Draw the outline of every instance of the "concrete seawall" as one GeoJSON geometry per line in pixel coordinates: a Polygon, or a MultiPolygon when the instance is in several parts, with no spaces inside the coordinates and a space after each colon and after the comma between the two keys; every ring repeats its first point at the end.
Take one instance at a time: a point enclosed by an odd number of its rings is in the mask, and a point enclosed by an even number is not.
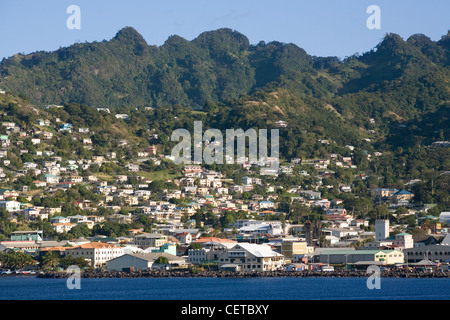
{"type": "MultiPolygon", "coordinates": [[[[368,277],[371,275],[365,271],[277,271],[255,272],[241,272],[219,271],[203,271],[195,272],[176,270],[169,271],[145,271],[123,272],[114,271],[114,272],[105,271],[99,272],[81,272],[81,278],[159,278],[182,277],[200,277],[223,278],[241,278],[264,277],[368,277]]],[[[380,277],[401,278],[450,278],[450,272],[446,271],[440,271],[432,272],[388,270],[380,273],[380,277]]],[[[66,278],[74,274],[73,273],[61,272],[48,272],[43,274],[39,274],[37,278],[66,278]]]]}

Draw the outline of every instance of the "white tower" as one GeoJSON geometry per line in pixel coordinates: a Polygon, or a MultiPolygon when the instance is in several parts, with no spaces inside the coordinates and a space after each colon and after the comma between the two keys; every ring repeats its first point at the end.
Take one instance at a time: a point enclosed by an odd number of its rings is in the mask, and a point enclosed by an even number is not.
{"type": "Polygon", "coordinates": [[[375,241],[381,241],[389,237],[389,220],[376,220],[375,223],[375,241]]]}

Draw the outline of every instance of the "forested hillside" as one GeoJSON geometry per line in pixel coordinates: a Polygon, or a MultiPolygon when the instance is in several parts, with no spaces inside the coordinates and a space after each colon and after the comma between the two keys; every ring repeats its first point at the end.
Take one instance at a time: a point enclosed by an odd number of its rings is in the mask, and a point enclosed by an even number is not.
{"type": "MultiPolygon", "coordinates": [[[[448,170],[448,158],[443,150],[430,152],[428,148],[435,141],[449,140],[450,69],[450,33],[435,41],[420,33],[405,40],[395,34],[387,34],[381,42],[370,51],[341,60],[336,57],[313,57],[295,44],[276,42],[251,44],[244,35],[234,30],[226,29],[204,32],[192,41],[173,35],[161,47],[148,45],[141,35],[130,26],[121,30],[111,40],[89,43],[80,43],[51,52],[37,52],[25,55],[18,54],[2,61],[0,65],[0,87],[38,107],[49,104],[65,105],[64,109],[55,110],[53,117],[58,117],[75,125],[96,128],[93,140],[101,151],[111,148],[119,138],[136,142],[136,148],[148,145],[148,138],[154,133],[159,134],[165,153],[171,149],[170,134],[176,128],[192,129],[194,119],[202,120],[205,128],[273,128],[278,120],[287,121],[288,126],[280,130],[280,151],[283,159],[321,157],[330,153],[353,154],[359,168],[382,175],[386,181],[375,183],[388,186],[404,180],[420,177],[430,168],[448,170]],[[131,116],[127,123],[96,111],[98,107],[111,109],[113,113],[123,113],[131,116]],[[368,162],[365,155],[380,152],[384,155],[368,162]],[[356,148],[354,152],[349,149],[348,144],[356,148]]],[[[75,144],[66,150],[77,150],[75,144]]]]}

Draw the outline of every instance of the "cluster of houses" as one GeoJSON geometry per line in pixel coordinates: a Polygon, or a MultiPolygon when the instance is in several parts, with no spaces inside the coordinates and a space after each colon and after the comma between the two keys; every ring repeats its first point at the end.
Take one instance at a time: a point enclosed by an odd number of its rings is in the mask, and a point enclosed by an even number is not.
{"type": "Polygon", "coordinates": [[[402,189],[403,190],[384,188],[375,188],[370,190],[372,200],[376,203],[383,203],[390,202],[398,206],[408,206],[413,198],[414,194],[406,190],[402,189]]]}
{"type": "MultiPolygon", "coordinates": [[[[302,233],[296,236],[270,228],[264,229],[266,241],[250,242],[255,239],[225,237],[203,236],[199,229],[167,229],[151,233],[144,232],[140,229],[130,230],[128,236],[113,238],[98,236],[61,241],[45,240],[41,230],[12,232],[10,240],[0,242],[0,251],[20,250],[33,256],[36,260],[49,252],[54,252],[60,257],[71,256],[76,258],[84,257],[92,267],[105,268],[110,271],[125,271],[182,268],[198,265],[213,264],[220,270],[231,271],[322,270],[331,266],[359,268],[371,265],[403,267],[436,268],[446,269],[450,260],[450,237],[447,233],[440,242],[431,236],[421,241],[415,242],[409,233],[393,233],[388,220],[378,219],[375,225],[375,231],[369,233],[356,230],[355,236],[363,236],[368,239],[362,247],[317,246],[307,234],[311,230],[304,224],[302,233]]],[[[270,226],[271,222],[258,222],[250,220],[240,220],[235,222],[235,229],[248,231],[249,225],[254,232],[263,225],[270,226]]]]}
{"type": "MultiPolygon", "coordinates": [[[[21,250],[37,258],[49,252],[55,252],[62,257],[69,255],[87,258],[93,267],[104,267],[110,270],[121,270],[182,267],[212,263],[222,270],[261,271],[313,268],[323,265],[365,265],[372,264],[395,265],[419,263],[423,260],[445,262],[450,259],[448,235],[441,245],[437,242],[424,244],[413,240],[411,234],[395,231],[405,226],[390,226],[388,220],[378,219],[375,224],[375,231],[365,231],[369,225],[369,219],[357,219],[343,207],[343,200],[323,198],[319,188],[324,187],[323,180],[334,175],[329,165],[352,169],[357,169],[352,157],[332,154],[325,159],[294,159],[275,170],[259,164],[261,175],[253,173],[250,164],[244,158],[236,162],[249,172],[239,183],[216,171],[209,170],[197,164],[183,166],[180,178],[169,180],[178,187],[173,190],[160,190],[162,197],[155,200],[149,187],[153,180],[140,176],[142,162],[152,160],[157,166],[165,155],[159,154],[156,144],[136,152],[137,161],[126,163],[127,174],[116,175],[106,181],[93,174],[80,174],[94,165],[101,166],[117,159],[116,153],[111,151],[85,159],[63,159],[47,149],[42,147],[58,133],[70,133],[71,139],[78,139],[87,150],[94,150],[90,128],[76,128],[59,120],[54,128],[47,119],[38,119],[35,128],[27,132],[13,122],[2,122],[0,138],[0,182],[9,182],[6,172],[9,165],[8,152],[11,145],[19,146],[21,154],[30,153],[28,146],[33,145],[32,161],[23,162],[23,169],[13,173],[13,180],[28,173],[40,178],[32,182],[32,190],[25,185],[16,190],[9,188],[0,189],[0,207],[10,214],[11,221],[22,219],[26,221],[49,220],[56,233],[66,233],[76,226],[85,225],[89,230],[110,220],[128,225],[142,213],[154,221],[153,234],[131,229],[128,236],[115,238],[99,237],[75,239],[60,242],[46,239],[41,231],[17,231],[12,233],[10,240],[0,242],[0,251],[21,250]],[[321,207],[324,213],[323,220],[297,225],[276,218],[281,216],[276,176],[298,174],[306,177],[310,175],[307,170],[294,171],[297,164],[313,167],[318,182],[307,187],[293,186],[285,191],[291,194],[291,201],[310,207],[321,207]],[[32,205],[32,198],[37,194],[51,194],[59,190],[65,191],[76,185],[83,185],[99,196],[99,201],[94,202],[84,199],[71,203],[82,209],[83,214],[63,216],[61,204],[54,207],[32,205]],[[223,229],[227,237],[202,236],[202,231],[209,233],[213,231],[206,221],[197,221],[193,218],[199,208],[220,218],[229,212],[243,211],[251,218],[237,220],[223,229]],[[95,213],[102,207],[110,209],[115,213],[106,217],[95,213]],[[261,177],[267,174],[274,178],[268,182],[261,177]],[[128,214],[119,213],[123,207],[130,209],[128,214]],[[263,196],[254,190],[264,190],[263,196]],[[246,192],[251,197],[241,197],[246,192]],[[166,261],[163,267],[158,261],[166,261]]],[[[374,188],[369,191],[374,203],[387,203],[408,208],[414,195],[406,190],[374,188]]],[[[341,183],[338,191],[343,193],[352,192],[352,186],[341,183]]],[[[128,145],[127,140],[116,140],[118,147],[128,145]]],[[[117,119],[130,120],[126,114],[116,114],[117,119]]],[[[279,127],[286,127],[288,123],[282,121],[275,123],[279,127]]],[[[443,212],[442,221],[449,223],[448,215],[443,212]]],[[[446,228],[438,230],[443,238],[447,232],[446,228]]],[[[46,109],[62,107],[49,104],[46,109]]],[[[105,108],[98,111],[111,112],[105,108]]],[[[320,140],[325,145],[328,140],[320,140]]],[[[408,214],[416,213],[409,209],[408,214]]]]}

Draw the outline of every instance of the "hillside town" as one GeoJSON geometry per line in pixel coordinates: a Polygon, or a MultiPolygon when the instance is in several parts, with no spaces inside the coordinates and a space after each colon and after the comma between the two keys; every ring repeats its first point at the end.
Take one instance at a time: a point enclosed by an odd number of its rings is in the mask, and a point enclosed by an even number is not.
{"type": "MultiPolygon", "coordinates": [[[[3,274],[19,269],[26,272],[48,268],[63,269],[57,262],[45,264],[49,256],[59,259],[70,256],[85,259],[87,268],[107,271],[200,268],[234,271],[312,270],[347,269],[377,265],[387,267],[415,267],[429,270],[446,269],[450,260],[450,238],[448,234],[450,212],[443,211],[436,215],[427,214],[435,205],[414,202],[414,194],[406,188],[418,181],[407,181],[405,189],[371,188],[365,191],[372,206],[356,210],[349,204],[348,194],[360,199],[361,187],[366,177],[359,172],[352,156],[331,153],[320,159],[292,159],[281,161],[278,171],[268,170],[266,163],[250,164],[246,158],[236,159],[237,166],[246,174],[238,179],[201,164],[173,166],[175,174],[162,175],[156,181],[147,170],[150,164],[154,168],[171,161],[171,156],[161,153],[161,144],[156,133],[152,138],[153,144],[136,152],[132,158],[124,161],[112,150],[98,155],[90,127],[75,127],[70,123],[38,119],[30,128],[8,120],[1,123],[0,178],[0,208],[2,215],[2,235],[0,246],[2,257],[20,252],[32,258],[28,264],[13,267],[2,258],[3,274]],[[78,154],[72,158],[59,156],[49,146],[68,136],[93,153],[85,159],[78,154]],[[10,152],[14,147],[25,160],[20,170],[12,170],[10,152]],[[123,165],[121,174],[111,174],[112,170],[98,170],[112,165],[123,165]]],[[[115,118],[127,121],[127,114],[116,114],[115,118]]],[[[116,141],[118,147],[125,147],[130,141],[116,141]]],[[[289,125],[284,122],[276,124],[281,128],[289,125]]],[[[375,152],[366,158],[381,156],[375,152]]],[[[51,105],[47,109],[62,107],[51,105]]]]}

